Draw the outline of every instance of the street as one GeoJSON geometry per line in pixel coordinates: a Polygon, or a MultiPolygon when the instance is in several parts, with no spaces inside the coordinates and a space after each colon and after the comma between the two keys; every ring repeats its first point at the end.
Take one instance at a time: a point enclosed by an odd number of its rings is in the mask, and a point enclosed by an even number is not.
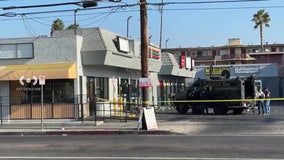
{"type": "Polygon", "coordinates": [[[284,157],[284,153],[283,136],[179,136],[175,135],[165,136],[143,136],[133,135],[129,136],[123,135],[109,135],[105,136],[100,136],[1,136],[0,139],[2,145],[0,147],[0,159],[83,159],[165,159],[244,159],[279,159],[284,157]]]}
{"type": "Polygon", "coordinates": [[[183,134],[161,135],[86,135],[56,135],[52,136],[44,135],[1,135],[0,138],[0,159],[50,159],[61,160],[72,159],[76,160],[99,159],[119,160],[122,159],[126,160],[149,159],[157,160],[172,159],[200,159],[213,160],[218,159],[235,160],[280,159],[284,159],[284,136],[282,133],[282,128],[284,120],[283,115],[284,111],[282,106],[272,106],[272,111],[271,115],[258,115],[250,111],[246,112],[241,115],[216,115],[212,114],[206,115],[191,115],[193,114],[180,115],[172,111],[168,111],[157,113],[157,119],[161,128],[163,123],[170,123],[173,127],[173,133],[178,133],[181,129],[183,134]]]}

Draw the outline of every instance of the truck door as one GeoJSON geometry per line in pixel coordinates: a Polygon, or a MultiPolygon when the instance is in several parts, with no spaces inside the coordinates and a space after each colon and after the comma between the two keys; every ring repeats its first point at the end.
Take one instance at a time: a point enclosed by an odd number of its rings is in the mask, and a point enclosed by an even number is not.
{"type": "Polygon", "coordinates": [[[245,81],[241,80],[241,87],[240,85],[241,89],[240,91],[241,93],[241,99],[245,99],[245,88],[246,90],[245,85],[245,81]]]}
{"type": "Polygon", "coordinates": [[[254,83],[254,93],[258,92],[257,91],[258,86],[259,87],[262,88],[262,81],[260,80],[255,80],[254,83]]]}

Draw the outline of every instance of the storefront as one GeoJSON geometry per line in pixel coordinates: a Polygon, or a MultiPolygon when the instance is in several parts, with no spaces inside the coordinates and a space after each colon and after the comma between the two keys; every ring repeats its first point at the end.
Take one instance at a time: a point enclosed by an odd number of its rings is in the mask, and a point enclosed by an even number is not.
{"type": "Polygon", "coordinates": [[[193,78],[195,74],[194,65],[193,60],[188,57],[175,55],[167,52],[163,52],[162,54],[163,64],[160,71],[159,72],[159,83],[157,87],[158,93],[159,105],[170,105],[169,101],[171,101],[171,97],[176,93],[185,89],[188,84],[193,78]]]}
{"type": "Polygon", "coordinates": [[[76,63],[57,63],[55,64],[40,64],[18,65],[11,65],[1,66],[0,79],[6,81],[1,81],[1,88],[7,88],[7,90],[1,90],[2,108],[3,114],[5,115],[5,119],[34,119],[41,118],[41,111],[42,99],[43,101],[44,108],[43,115],[44,118],[74,118],[74,80],[76,77],[76,63]],[[39,77],[43,75],[46,77],[45,83],[42,87],[39,83],[39,77]]]}
{"type": "MultiPolygon", "coordinates": [[[[107,101],[122,100],[130,101],[138,98],[137,82],[141,75],[140,43],[100,28],[91,28],[89,29],[78,29],[76,36],[72,30],[54,31],[52,37],[21,38],[7,39],[0,39],[0,62],[2,66],[0,66],[0,90],[2,113],[1,118],[6,120],[15,119],[38,119],[42,117],[50,119],[59,118],[75,118],[86,117],[90,116],[90,109],[89,105],[94,96],[107,101]],[[46,82],[43,86],[39,85],[38,80],[39,76],[45,76],[46,82]],[[43,117],[41,110],[43,104],[43,117]]],[[[149,61],[149,66],[150,77],[155,85],[158,83],[157,72],[159,71],[161,64],[157,50],[151,50],[155,55],[149,61]]]]}
{"type": "MultiPolygon", "coordinates": [[[[2,111],[2,119],[37,119],[41,118],[41,107],[43,104],[43,118],[53,119],[66,118],[76,119],[91,116],[92,112],[91,102],[95,97],[104,102],[124,101],[128,104],[133,103],[137,104],[141,102],[141,94],[139,86],[139,78],[141,78],[141,66],[140,43],[100,28],[92,28],[88,29],[78,29],[75,36],[73,30],[54,31],[52,37],[18,38],[20,39],[0,39],[0,55],[2,56],[0,70],[0,91],[2,111]],[[39,76],[45,76],[46,82],[42,87],[38,82],[39,76]]],[[[160,94],[164,95],[176,91],[185,84],[186,78],[194,76],[191,71],[185,68],[181,69],[174,64],[171,71],[165,70],[161,73],[162,60],[160,50],[155,46],[150,45],[149,48],[149,77],[152,86],[149,90],[149,98],[152,104],[157,106],[160,94]],[[160,87],[162,83],[166,92],[160,93],[160,87]],[[168,93],[168,86],[172,87],[168,93]],[[163,84],[167,84],[166,88],[163,84]]],[[[131,106],[126,106],[127,110],[131,106]]]]}

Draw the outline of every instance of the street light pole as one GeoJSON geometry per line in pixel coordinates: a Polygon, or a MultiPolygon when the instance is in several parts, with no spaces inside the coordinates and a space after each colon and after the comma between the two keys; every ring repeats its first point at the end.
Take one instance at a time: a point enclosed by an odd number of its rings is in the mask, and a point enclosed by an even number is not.
{"type": "Polygon", "coordinates": [[[151,45],[151,41],[152,35],[151,36],[150,34],[148,43],[151,45]]]}
{"type": "Polygon", "coordinates": [[[165,43],[165,47],[167,51],[167,44],[169,40],[170,39],[166,39],[165,43]]]}
{"type": "Polygon", "coordinates": [[[162,41],[163,27],[163,7],[164,3],[163,5],[163,0],[161,0],[160,13],[161,13],[160,18],[160,39],[159,46],[160,50],[162,46],[162,41]]]}
{"type": "Polygon", "coordinates": [[[129,36],[129,21],[132,17],[133,16],[129,16],[127,19],[127,39],[129,36]]]}

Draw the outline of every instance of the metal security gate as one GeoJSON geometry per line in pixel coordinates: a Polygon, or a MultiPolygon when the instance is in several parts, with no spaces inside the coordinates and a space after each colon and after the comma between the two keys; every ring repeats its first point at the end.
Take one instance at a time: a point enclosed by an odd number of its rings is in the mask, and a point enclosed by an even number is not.
{"type": "Polygon", "coordinates": [[[95,116],[96,120],[113,119],[126,120],[130,119],[134,119],[139,118],[139,105],[135,104],[127,105],[127,103],[122,103],[118,101],[119,102],[96,102],[96,109],[95,116]]]}

